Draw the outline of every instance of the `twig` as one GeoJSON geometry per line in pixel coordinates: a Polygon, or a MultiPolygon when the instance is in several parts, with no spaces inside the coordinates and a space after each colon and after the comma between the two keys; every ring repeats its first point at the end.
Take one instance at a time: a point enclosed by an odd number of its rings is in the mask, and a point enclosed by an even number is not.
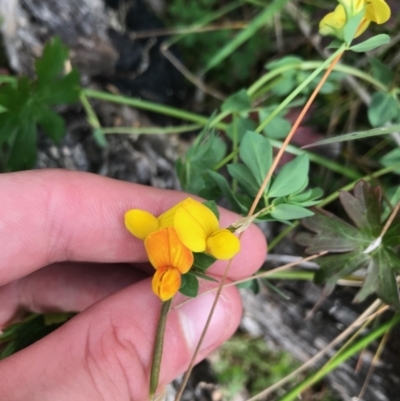
{"type": "Polygon", "coordinates": [[[163,43],[160,48],[160,51],[183,76],[197,87],[206,93],[220,100],[223,100],[227,97],[219,91],[207,85],[187,68],[169,49],[168,43],[163,43]]]}
{"type": "Polygon", "coordinates": [[[380,343],[372,361],[371,365],[362,388],[358,396],[355,400],[356,401],[361,401],[368,387],[371,378],[375,368],[377,365],[381,355],[387,342],[389,335],[390,331],[387,331],[385,335],[383,337],[380,343]]]}
{"type": "MultiPolygon", "coordinates": [[[[374,312],[379,308],[381,304],[381,300],[377,300],[368,308],[345,330],[326,346],[300,367],[279,381],[268,388],[264,390],[255,396],[246,401],[258,401],[262,400],[277,389],[288,382],[297,375],[310,367],[316,362],[320,359],[331,349],[347,337],[358,327],[368,320],[373,318],[378,314],[374,312]]],[[[380,314],[389,307],[379,309],[379,314],[380,314]]]]}

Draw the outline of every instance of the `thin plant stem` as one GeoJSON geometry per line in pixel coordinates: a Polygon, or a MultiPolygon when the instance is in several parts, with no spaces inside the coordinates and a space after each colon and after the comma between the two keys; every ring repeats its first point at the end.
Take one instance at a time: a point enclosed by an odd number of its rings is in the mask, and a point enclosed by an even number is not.
{"type": "Polygon", "coordinates": [[[88,122],[93,129],[93,135],[99,146],[104,147],[108,144],[104,136],[101,125],[99,120],[84,91],[82,90],[80,93],[80,100],[83,107],[86,113],[88,122]]]}
{"type": "Polygon", "coordinates": [[[399,202],[391,213],[389,217],[384,226],[380,235],[381,238],[385,235],[390,226],[397,214],[399,210],[400,206],[400,202],[399,202]]]}
{"type": "Polygon", "coordinates": [[[204,340],[205,336],[207,332],[216,307],[229,271],[230,267],[232,263],[233,259],[230,259],[225,270],[222,278],[218,287],[216,295],[209,314],[203,330],[190,362],[189,366],[182,380],[182,383],[175,397],[175,401],[180,401],[184,390],[195,363],[195,360],[200,350],[200,348],[204,340]]]}
{"type": "MultiPolygon", "coordinates": [[[[278,273],[298,265],[305,262],[315,259],[325,254],[327,252],[323,250],[323,252],[300,259],[286,264],[270,270],[265,272],[259,273],[244,279],[238,280],[228,283],[224,284],[223,288],[226,288],[232,286],[259,278],[271,277],[278,273]]],[[[182,302],[174,306],[172,309],[176,309],[184,305],[190,301],[190,299],[182,302]]],[[[215,287],[201,293],[199,296],[215,291],[216,287],[215,287]]]]}
{"type": "Polygon", "coordinates": [[[165,328],[167,319],[167,316],[171,306],[172,299],[162,302],[162,306],[158,323],[152,360],[150,378],[150,399],[153,399],[157,389],[159,378],[163,349],[165,328]]]}
{"type": "MultiPolygon", "coordinates": [[[[83,93],[89,98],[102,100],[119,104],[123,104],[145,110],[155,112],[161,114],[204,125],[208,123],[208,118],[197,114],[185,111],[180,109],[151,102],[135,98],[132,98],[120,95],[89,89],[83,89],[83,93]]],[[[218,123],[214,126],[219,129],[226,130],[227,125],[223,123],[218,123]]]]}
{"type": "MultiPolygon", "coordinates": [[[[257,207],[258,203],[262,196],[264,191],[274,172],[287,146],[291,140],[295,133],[297,129],[321,88],[325,82],[335,66],[338,62],[343,54],[343,51],[336,55],[336,57],[332,60],[331,64],[321,79],[319,83],[313,92],[293,125],[291,130],[288,135],[274,160],[274,161],[265,178],[257,194],[249,211],[248,215],[252,215],[257,207]]],[[[261,123],[260,127],[264,125],[261,123]]]]}
{"type": "Polygon", "coordinates": [[[395,315],[392,319],[374,330],[356,343],[336,355],[331,362],[322,368],[313,375],[305,380],[284,396],[277,401],[290,401],[295,400],[300,393],[310,386],[318,381],[332,371],[342,363],[353,355],[361,350],[373,341],[386,333],[400,322],[400,315],[395,315]]]}
{"type": "Polygon", "coordinates": [[[321,79],[319,85],[315,88],[313,93],[310,98],[311,99],[313,95],[318,93],[323,84],[332,71],[335,66],[340,59],[345,50],[346,45],[344,44],[338,49],[326,60],[297,87],[291,94],[287,96],[271,114],[257,127],[256,131],[261,132],[268,123],[274,118],[291,103],[294,98],[315,78],[328,66],[325,73],[321,79]]]}
{"type": "Polygon", "coordinates": [[[365,381],[361,390],[357,398],[360,400],[362,399],[367,389],[371,379],[373,373],[378,363],[383,351],[386,344],[388,340],[390,331],[388,330],[387,330],[380,343],[377,350],[371,363],[370,369],[368,371],[365,381]]]}
{"type": "Polygon", "coordinates": [[[177,35],[197,34],[207,32],[219,31],[224,30],[236,30],[245,28],[249,23],[246,21],[236,21],[232,23],[215,24],[199,27],[201,26],[191,26],[179,28],[167,28],[148,30],[144,31],[132,32],[129,36],[133,39],[140,39],[152,37],[168,36],[177,35]]]}
{"type": "Polygon", "coordinates": [[[102,128],[103,134],[119,134],[144,135],[167,134],[177,134],[186,132],[193,131],[200,129],[204,125],[196,124],[191,124],[189,125],[176,126],[162,127],[118,127],[102,128]]]}
{"type": "MultiPolygon", "coordinates": [[[[302,71],[313,70],[323,65],[325,61],[300,61],[286,64],[272,70],[264,75],[252,84],[247,91],[248,95],[252,97],[255,97],[261,88],[267,83],[286,72],[293,70],[300,70],[302,71]]],[[[372,85],[377,89],[384,92],[388,92],[388,87],[368,73],[354,67],[343,64],[338,64],[335,68],[336,71],[359,78],[372,85]]]]}
{"type": "Polygon", "coordinates": [[[274,384],[248,400],[246,401],[259,401],[263,400],[274,391],[282,386],[287,383],[299,374],[310,367],[319,360],[330,350],[334,347],[344,339],[346,338],[367,320],[371,318],[371,316],[375,316],[374,314],[381,304],[381,300],[377,300],[365,310],[348,328],[341,333],[325,347],[311,358],[305,363],[297,369],[274,384]]]}

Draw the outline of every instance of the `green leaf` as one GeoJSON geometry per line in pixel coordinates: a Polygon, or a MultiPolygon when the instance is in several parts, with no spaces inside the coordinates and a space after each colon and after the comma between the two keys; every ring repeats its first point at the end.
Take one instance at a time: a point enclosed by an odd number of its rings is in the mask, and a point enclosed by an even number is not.
{"type": "Polygon", "coordinates": [[[261,185],[272,163],[272,147],[268,139],[255,132],[248,131],[243,138],[239,150],[239,154],[241,159],[249,169],[256,180],[257,184],[261,185]]]}
{"type": "Polygon", "coordinates": [[[300,57],[296,56],[289,55],[291,56],[286,56],[277,60],[272,61],[265,64],[265,68],[272,71],[272,70],[280,68],[288,65],[292,65],[296,63],[300,65],[303,61],[304,60],[300,57]]]}
{"type": "Polygon", "coordinates": [[[243,138],[243,137],[247,131],[253,131],[256,129],[256,125],[254,121],[248,118],[244,118],[239,116],[237,116],[233,122],[227,126],[226,133],[233,142],[234,138],[234,124],[236,124],[235,128],[237,133],[237,138],[239,144],[243,138]]]}
{"type": "Polygon", "coordinates": [[[181,285],[179,292],[186,296],[191,297],[196,297],[198,293],[199,287],[199,283],[197,277],[189,272],[181,276],[182,280],[181,285]]]}
{"type": "Polygon", "coordinates": [[[17,116],[10,115],[9,113],[3,113],[5,114],[0,114],[0,145],[6,142],[12,138],[15,134],[18,129],[18,125],[16,121],[17,120],[17,116]]]}
{"type": "Polygon", "coordinates": [[[315,142],[311,144],[303,146],[302,149],[334,143],[336,143],[353,140],[382,135],[386,135],[400,130],[400,125],[391,125],[393,126],[377,128],[365,131],[357,132],[341,135],[331,138],[315,142]]]}
{"type": "Polygon", "coordinates": [[[386,44],[390,43],[390,36],[386,34],[379,34],[368,39],[361,43],[351,46],[349,50],[351,50],[355,52],[365,52],[369,51],[386,44]]]}
{"type": "MultiPolygon", "coordinates": [[[[3,331],[0,335],[0,343],[3,344],[0,354],[0,359],[4,359],[12,354],[25,348],[49,334],[62,325],[63,322],[59,322],[51,324],[46,324],[46,319],[44,315],[31,314],[21,322],[15,323],[3,329],[3,331]]],[[[68,318],[72,318],[72,314],[68,314],[68,318]]]]}
{"type": "Polygon", "coordinates": [[[258,192],[259,186],[253,175],[250,170],[246,165],[239,163],[233,163],[226,166],[231,177],[237,181],[239,185],[247,194],[251,196],[255,196],[258,192]]]}
{"type": "Polygon", "coordinates": [[[260,290],[260,288],[259,283],[257,279],[252,279],[254,280],[250,280],[237,284],[237,286],[238,288],[247,289],[251,290],[254,294],[258,294],[260,290]]]}
{"type": "Polygon", "coordinates": [[[41,106],[36,109],[36,116],[37,122],[43,129],[48,136],[57,144],[58,144],[65,134],[65,124],[64,119],[54,112],[45,106],[41,106]]]}
{"type": "MultiPolygon", "coordinates": [[[[314,235],[307,233],[303,233],[296,235],[296,241],[302,245],[307,247],[306,252],[310,254],[318,253],[323,251],[340,252],[352,251],[360,247],[360,243],[359,242],[362,237],[358,230],[333,214],[324,210],[316,209],[314,216],[302,220],[302,225],[315,233],[314,235]]],[[[362,243],[367,246],[371,241],[367,240],[362,243]]]]}
{"type": "Polygon", "coordinates": [[[251,100],[248,94],[247,93],[246,89],[241,89],[241,90],[227,98],[223,103],[221,106],[221,110],[224,112],[239,112],[249,110],[251,107],[251,100]]]}
{"type": "Polygon", "coordinates": [[[204,270],[208,269],[212,264],[214,264],[217,259],[214,257],[208,254],[204,253],[193,253],[194,259],[193,267],[197,269],[204,270]]]}
{"type": "Polygon", "coordinates": [[[358,181],[354,188],[354,196],[344,191],[340,195],[340,200],[345,210],[357,228],[351,226],[335,216],[324,211],[317,211],[315,216],[303,220],[303,224],[317,234],[302,233],[295,238],[300,244],[308,246],[307,253],[313,253],[323,251],[342,252],[339,254],[324,256],[315,260],[320,266],[314,277],[316,283],[327,283],[327,291],[332,290],[339,279],[351,274],[359,269],[366,269],[366,274],[362,288],[355,297],[354,302],[361,302],[374,292],[385,302],[400,309],[400,301],[396,273],[400,273],[400,258],[395,252],[400,242],[400,215],[396,216],[392,222],[382,241],[378,241],[385,223],[381,223],[381,187],[373,187],[364,181],[358,181]],[[371,249],[371,244],[376,245],[371,249]]]}
{"type": "Polygon", "coordinates": [[[361,180],[354,186],[354,196],[347,192],[341,191],[339,197],[344,209],[349,217],[359,229],[361,233],[365,234],[365,238],[372,240],[376,238],[380,235],[381,229],[380,219],[381,213],[380,202],[381,204],[381,192],[380,187],[372,188],[370,184],[361,180]]]}
{"type": "Polygon", "coordinates": [[[0,106],[3,111],[0,115],[0,144],[8,141],[10,148],[5,170],[12,170],[28,169],[33,167],[36,159],[36,140],[37,125],[39,124],[51,139],[57,142],[64,136],[65,132],[64,122],[60,116],[52,111],[49,106],[66,103],[76,102],[79,98],[79,74],[74,70],[64,76],[64,65],[68,57],[68,49],[56,38],[48,42],[44,49],[42,58],[36,61],[36,80],[31,80],[27,77],[20,77],[16,83],[7,82],[2,84],[0,95],[0,106]]]}
{"type": "Polygon", "coordinates": [[[340,40],[336,39],[335,39],[325,48],[330,49],[337,49],[341,47],[342,43],[340,40]]]}
{"type": "Polygon", "coordinates": [[[240,203],[233,192],[229,186],[229,185],[225,178],[221,175],[213,171],[209,170],[207,171],[209,175],[216,183],[221,190],[223,194],[228,200],[234,210],[239,213],[246,213],[247,211],[246,207],[240,203]]]}
{"type": "Polygon", "coordinates": [[[395,148],[389,152],[380,159],[380,162],[383,166],[388,167],[396,165],[399,165],[399,169],[393,170],[398,174],[400,174],[400,148],[395,148]]]}
{"type": "Polygon", "coordinates": [[[41,87],[37,89],[37,96],[40,101],[52,106],[56,105],[65,104],[69,104],[77,102],[79,99],[80,86],[79,85],[79,73],[74,68],[70,73],[56,81],[50,80],[46,81],[41,87]]]}
{"type": "Polygon", "coordinates": [[[203,204],[204,205],[212,211],[213,213],[217,218],[219,220],[220,215],[219,212],[218,207],[215,201],[211,200],[206,200],[208,201],[204,201],[203,204]]]}
{"type": "Polygon", "coordinates": [[[315,272],[314,281],[317,284],[321,284],[326,282],[335,283],[341,278],[349,275],[359,269],[367,267],[370,259],[368,255],[363,254],[359,249],[357,252],[351,252],[343,254],[331,255],[321,257],[316,260],[316,263],[320,265],[320,269],[315,272]]]}
{"type": "MultiPolygon", "coordinates": [[[[286,119],[279,116],[272,118],[268,125],[264,127],[263,132],[269,137],[275,139],[280,139],[285,138],[290,131],[291,127],[291,123],[286,119]]],[[[268,118],[271,113],[269,110],[263,110],[259,112],[259,118],[261,122],[268,118]]]]}
{"type": "Polygon", "coordinates": [[[203,73],[208,71],[221,63],[226,58],[230,55],[239,47],[253,36],[255,35],[257,31],[266,25],[270,20],[271,22],[275,14],[281,10],[289,0],[275,0],[268,5],[258,14],[249,23],[245,29],[241,30],[239,34],[238,34],[212,57],[204,68],[203,73]]]}
{"type": "Polygon", "coordinates": [[[374,57],[370,57],[369,60],[372,70],[372,75],[378,80],[386,85],[390,85],[393,81],[395,76],[393,70],[383,63],[378,59],[374,57]]]}
{"type": "Polygon", "coordinates": [[[379,267],[374,263],[372,259],[371,259],[368,264],[366,272],[366,276],[362,286],[360,290],[356,295],[353,302],[359,303],[365,301],[367,297],[374,293],[377,286],[379,271],[379,267]]]}
{"type": "Polygon", "coordinates": [[[47,313],[43,315],[44,319],[44,324],[47,326],[55,324],[63,323],[70,319],[71,317],[71,313],[58,312],[60,313],[54,312],[56,313],[47,313]]]}
{"type": "Polygon", "coordinates": [[[28,117],[27,117],[19,123],[18,129],[15,134],[10,154],[7,163],[7,168],[14,171],[29,169],[35,164],[36,158],[36,150],[37,146],[36,141],[36,127],[33,121],[28,117]]]}
{"type": "Polygon", "coordinates": [[[274,219],[282,221],[298,219],[311,216],[315,213],[303,207],[297,205],[289,204],[283,204],[285,203],[277,205],[270,214],[274,219]]]}
{"type": "Polygon", "coordinates": [[[303,189],[308,183],[309,160],[307,155],[304,154],[297,157],[283,166],[278,175],[273,182],[269,191],[268,192],[268,197],[281,197],[293,194],[303,189]]]}
{"type": "Polygon", "coordinates": [[[370,104],[368,108],[368,117],[370,124],[374,127],[381,126],[395,117],[396,117],[399,112],[399,107],[397,102],[393,95],[385,93],[379,92],[375,92],[372,96],[370,104]]]}
{"type": "Polygon", "coordinates": [[[213,187],[213,183],[205,171],[222,160],[226,153],[226,144],[221,138],[217,136],[214,130],[209,131],[205,129],[199,135],[186,153],[185,158],[177,161],[176,166],[178,175],[182,188],[187,192],[196,194],[208,198],[214,198],[212,195],[216,187],[215,182],[213,187]]]}
{"type": "Polygon", "coordinates": [[[376,285],[376,292],[379,297],[385,302],[390,305],[394,306],[398,309],[400,308],[399,291],[394,270],[391,267],[391,259],[387,252],[386,253],[384,249],[380,248],[374,258],[379,267],[379,272],[378,279],[376,285]]]}
{"type": "MultiPolygon", "coordinates": [[[[386,247],[397,247],[400,243],[400,217],[398,214],[390,226],[390,227],[386,233],[383,238],[383,242],[386,247]]],[[[391,252],[391,257],[394,262],[392,264],[393,268],[397,270],[400,274],[400,258],[393,252],[391,252]]]]}
{"type": "Polygon", "coordinates": [[[65,63],[68,58],[69,52],[68,48],[64,46],[59,37],[54,37],[47,43],[43,51],[42,57],[35,62],[36,71],[38,78],[38,82],[47,82],[52,80],[56,80],[62,74],[65,67],[65,63]]]}
{"type": "Polygon", "coordinates": [[[352,16],[346,23],[343,29],[343,37],[345,42],[349,45],[352,41],[355,36],[357,31],[364,16],[366,10],[362,10],[361,12],[356,15],[352,16]]]}
{"type": "Polygon", "coordinates": [[[323,194],[323,190],[320,188],[315,188],[313,189],[309,189],[306,191],[289,196],[288,200],[289,200],[290,203],[300,203],[315,200],[320,198],[323,194]]]}
{"type": "Polygon", "coordinates": [[[207,275],[200,270],[197,270],[192,268],[190,271],[190,273],[198,278],[208,281],[214,282],[218,282],[219,281],[212,277],[207,275]]]}

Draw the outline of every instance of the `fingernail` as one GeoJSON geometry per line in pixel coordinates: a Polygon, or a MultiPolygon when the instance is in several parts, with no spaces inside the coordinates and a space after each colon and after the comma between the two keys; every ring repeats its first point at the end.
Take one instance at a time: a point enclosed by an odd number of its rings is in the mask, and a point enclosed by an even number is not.
{"type": "MultiPolygon", "coordinates": [[[[190,349],[195,349],[200,339],[213,304],[215,297],[215,293],[207,293],[199,296],[178,309],[183,331],[190,349]]],[[[231,314],[231,307],[229,302],[222,295],[218,301],[212,317],[211,322],[201,346],[201,351],[216,344],[219,344],[221,339],[230,328],[231,323],[229,317],[231,314]]]]}

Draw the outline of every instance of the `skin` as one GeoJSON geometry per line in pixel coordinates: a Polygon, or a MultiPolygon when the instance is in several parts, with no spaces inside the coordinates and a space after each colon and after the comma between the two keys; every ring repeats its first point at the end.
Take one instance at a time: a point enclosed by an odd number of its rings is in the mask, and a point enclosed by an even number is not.
{"type": "MultiPolygon", "coordinates": [[[[0,175],[0,328],[6,326],[23,309],[37,312],[60,311],[76,311],[81,313],[54,332],[31,346],[0,362],[0,399],[11,401],[23,400],[36,401],[81,401],[143,401],[148,400],[149,375],[155,334],[161,303],[151,290],[151,275],[154,270],[148,265],[143,243],[128,233],[123,224],[124,214],[128,209],[141,208],[157,216],[189,195],[181,192],[162,190],[114,180],[90,174],[57,170],[42,170],[0,175]]],[[[174,307],[168,316],[160,378],[160,389],[186,370],[209,312],[214,295],[209,292],[179,307],[183,298],[179,295],[174,298],[174,307]]],[[[232,335],[239,324],[242,309],[240,297],[234,286],[224,290],[198,358],[202,359],[232,335]]],[[[229,275],[230,280],[244,278],[255,272],[265,259],[266,247],[264,235],[253,225],[245,232],[241,241],[241,252],[234,258],[229,275]]],[[[221,224],[224,228],[238,218],[234,213],[221,209],[221,224]]],[[[218,276],[222,275],[227,263],[222,261],[209,268],[209,273],[218,276]]],[[[210,287],[210,282],[202,283],[201,292],[210,287]]]]}

